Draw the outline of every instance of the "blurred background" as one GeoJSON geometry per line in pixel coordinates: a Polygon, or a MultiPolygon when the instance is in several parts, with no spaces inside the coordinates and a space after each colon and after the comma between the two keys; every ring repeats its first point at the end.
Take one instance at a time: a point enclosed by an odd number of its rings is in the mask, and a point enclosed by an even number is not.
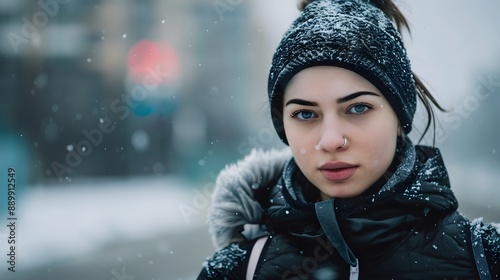
{"type": "MultiPolygon", "coordinates": [[[[195,279],[203,262],[214,250],[205,224],[213,183],[218,173],[226,164],[233,163],[255,148],[283,148],[272,127],[267,107],[267,76],[272,55],[282,35],[298,13],[295,1],[193,0],[127,0],[1,0],[0,6],[0,183],[0,279],[195,279]],[[9,167],[14,168],[16,181],[16,273],[8,272],[7,176],[9,167]]],[[[468,218],[483,217],[487,221],[500,221],[499,183],[500,179],[500,111],[500,38],[498,34],[500,1],[409,0],[396,2],[411,22],[412,34],[405,34],[405,42],[415,71],[427,84],[436,98],[450,112],[439,115],[434,140],[431,132],[421,143],[436,144],[442,151],[461,210],[468,218]]],[[[416,129],[411,136],[417,142],[425,122],[424,112],[418,112],[416,129]]]]}

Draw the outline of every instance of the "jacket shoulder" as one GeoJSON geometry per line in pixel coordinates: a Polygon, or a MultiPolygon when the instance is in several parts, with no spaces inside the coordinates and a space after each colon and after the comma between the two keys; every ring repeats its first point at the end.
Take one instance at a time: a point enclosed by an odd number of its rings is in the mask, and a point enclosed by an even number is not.
{"type": "Polygon", "coordinates": [[[249,255],[253,245],[246,242],[240,243],[232,243],[225,247],[218,250],[203,263],[203,268],[197,279],[199,280],[220,279],[244,279],[248,262],[249,255]]]}
{"type": "MultiPolygon", "coordinates": [[[[468,232],[469,224],[468,220],[459,213],[455,211],[453,212],[434,220],[429,219],[408,231],[401,239],[401,243],[396,245],[388,254],[381,258],[381,262],[375,261],[371,263],[364,262],[366,270],[370,271],[374,277],[381,280],[385,276],[390,276],[396,279],[423,279],[427,278],[436,279],[477,279],[477,273],[473,255],[470,246],[470,237],[468,232]]],[[[363,269],[363,260],[361,260],[362,267],[363,269]]]]}

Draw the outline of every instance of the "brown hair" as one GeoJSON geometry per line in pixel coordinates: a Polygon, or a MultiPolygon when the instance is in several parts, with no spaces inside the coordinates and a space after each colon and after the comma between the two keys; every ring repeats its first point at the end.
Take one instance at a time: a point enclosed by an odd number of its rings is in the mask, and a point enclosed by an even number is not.
{"type": "MultiPolygon", "coordinates": [[[[437,101],[432,95],[419,77],[413,72],[415,84],[415,89],[418,97],[422,102],[426,110],[427,116],[427,123],[423,132],[419,140],[420,143],[432,124],[434,133],[433,138],[433,146],[435,142],[436,119],[433,105],[442,112],[447,112],[437,101]]],[[[402,13],[392,0],[369,0],[372,4],[384,12],[385,15],[394,22],[399,33],[402,34],[403,29],[406,29],[410,33],[411,33],[408,22],[402,13]]],[[[298,7],[301,12],[309,4],[315,0],[298,0],[298,7]]]]}

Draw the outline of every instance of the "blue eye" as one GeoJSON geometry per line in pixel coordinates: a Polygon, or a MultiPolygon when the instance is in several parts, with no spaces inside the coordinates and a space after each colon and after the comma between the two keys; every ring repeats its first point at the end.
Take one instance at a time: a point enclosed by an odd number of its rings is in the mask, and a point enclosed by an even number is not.
{"type": "Polygon", "coordinates": [[[290,113],[290,117],[299,119],[300,120],[308,120],[313,118],[317,116],[316,115],[314,112],[306,110],[299,110],[297,111],[296,111],[291,114],[290,113]]]}
{"type": "Polygon", "coordinates": [[[348,109],[348,113],[353,114],[363,114],[370,110],[372,107],[368,105],[360,103],[361,104],[355,104],[348,109]]]}

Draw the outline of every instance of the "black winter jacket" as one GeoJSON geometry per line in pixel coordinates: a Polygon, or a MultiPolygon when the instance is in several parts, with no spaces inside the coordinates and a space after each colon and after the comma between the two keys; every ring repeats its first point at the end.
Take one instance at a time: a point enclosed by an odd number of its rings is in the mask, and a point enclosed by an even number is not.
{"type": "Polygon", "coordinates": [[[220,249],[206,261],[198,279],[245,279],[249,256],[257,237],[269,236],[261,253],[253,279],[349,279],[351,273],[360,279],[484,279],[479,276],[491,275],[491,279],[500,279],[500,228],[498,224],[483,224],[480,220],[470,221],[457,211],[458,204],[450,188],[448,176],[438,149],[408,144],[394,165],[384,177],[364,194],[355,198],[318,201],[318,192],[304,178],[288,151],[270,152],[254,151],[245,159],[222,172],[218,179],[209,216],[209,225],[214,243],[220,249]]]}

